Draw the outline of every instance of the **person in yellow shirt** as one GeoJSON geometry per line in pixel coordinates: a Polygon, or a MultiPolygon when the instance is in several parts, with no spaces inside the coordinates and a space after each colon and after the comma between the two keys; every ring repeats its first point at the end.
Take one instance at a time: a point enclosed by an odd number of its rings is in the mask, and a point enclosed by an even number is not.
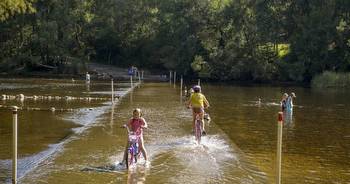
{"type": "Polygon", "coordinates": [[[200,114],[200,116],[202,120],[202,130],[203,130],[202,134],[205,135],[206,135],[204,124],[204,108],[208,108],[209,107],[209,103],[205,96],[201,93],[201,87],[198,85],[197,85],[192,88],[194,92],[195,93],[192,93],[187,104],[188,109],[189,108],[192,107],[193,117],[192,126],[192,130],[194,130],[196,117],[196,114],[200,114]]]}

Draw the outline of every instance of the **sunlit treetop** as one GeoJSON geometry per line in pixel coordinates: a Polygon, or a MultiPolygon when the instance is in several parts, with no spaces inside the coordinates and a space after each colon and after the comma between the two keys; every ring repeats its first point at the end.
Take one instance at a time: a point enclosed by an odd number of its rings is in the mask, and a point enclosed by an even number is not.
{"type": "Polygon", "coordinates": [[[33,4],[35,0],[1,0],[0,3],[0,21],[3,21],[9,18],[17,13],[22,14],[27,13],[31,13],[35,12],[35,9],[33,8],[33,4]]]}
{"type": "Polygon", "coordinates": [[[231,0],[211,0],[209,1],[211,6],[213,10],[215,10],[219,11],[223,9],[227,6],[233,1],[231,0]]]}

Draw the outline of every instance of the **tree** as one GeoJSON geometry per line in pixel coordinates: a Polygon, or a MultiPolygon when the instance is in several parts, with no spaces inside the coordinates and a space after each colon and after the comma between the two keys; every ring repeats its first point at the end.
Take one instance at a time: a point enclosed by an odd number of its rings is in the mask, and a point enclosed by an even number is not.
{"type": "Polygon", "coordinates": [[[34,0],[3,0],[1,1],[0,2],[0,22],[3,21],[4,21],[13,16],[17,13],[34,13],[35,11],[34,7],[33,9],[33,4],[34,0]]]}

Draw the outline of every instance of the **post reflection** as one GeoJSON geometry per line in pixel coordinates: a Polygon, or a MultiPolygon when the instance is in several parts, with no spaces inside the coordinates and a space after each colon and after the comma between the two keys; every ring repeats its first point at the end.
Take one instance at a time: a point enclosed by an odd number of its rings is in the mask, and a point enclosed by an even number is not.
{"type": "Polygon", "coordinates": [[[142,166],[138,166],[135,168],[133,168],[128,171],[127,182],[127,184],[144,184],[146,181],[147,172],[148,172],[147,168],[142,166]]]}
{"type": "Polygon", "coordinates": [[[110,135],[113,135],[113,130],[114,116],[114,110],[115,106],[116,105],[112,104],[111,111],[110,119],[109,128],[110,129],[109,132],[110,135]]]}

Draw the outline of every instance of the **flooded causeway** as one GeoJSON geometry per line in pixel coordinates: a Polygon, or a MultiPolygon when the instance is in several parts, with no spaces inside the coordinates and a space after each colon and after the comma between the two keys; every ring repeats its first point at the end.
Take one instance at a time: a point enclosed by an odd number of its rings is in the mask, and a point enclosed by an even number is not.
{"type": "MultiPolygon", "coordinates": [[[[191,111],[186,108],[178,86],[175,88],[167,83],[145,83],[129,92],[129,83],[116,83],[117,95],[122,97],[116,105],[110,105],[110,83],[105,81],[95,82],[88,86],[82,81],[72,82],[68,80],[17,80],[9,81],[1,80],[0,94],[34,96],[59,96],[63,99],[26,99],[22,102],[18,100],[1,100],[0,105],[5,106],[16,105],[23,108],[19,113],[19,173],[22,183],[138,183],[194,183],[273,183],[275,179],[275,167],[277,136],[277,115],[281,93],[294,91],[297,96],[293,113],[284,124],[283,132],[282,183],[348,183],[350,179],[350,101],[347,91],[318,91],[306,88],[296,87],[285,88],[266,86],[236,86],[203,84],[203,91],[212,105],[208,111],[212,120],[207,127],[208,135],[203,138],[201,145],[197,145],[191,133],[191,111]],[[127,122],[136,106],[141,109],[149,127],[144,133],[145,143],[151,163],[148,168],[141,164],[129,171],[116,166],[121,161],[127,135],[126,130],[120,127],[127,122]],[[67,99],[66,97],[82,97],[82,99],[67,99]],[[27,109],[28,107],[44,109],[40,110],[27,109]],[[56,111],[49,111],[54,106],[56,111]],[[261,103],[257,102],[261,97],[261,103]]],[[[11,111],[0,107],[0,182],[11,182],[11,155],[12,121],[11,111]]]]}

